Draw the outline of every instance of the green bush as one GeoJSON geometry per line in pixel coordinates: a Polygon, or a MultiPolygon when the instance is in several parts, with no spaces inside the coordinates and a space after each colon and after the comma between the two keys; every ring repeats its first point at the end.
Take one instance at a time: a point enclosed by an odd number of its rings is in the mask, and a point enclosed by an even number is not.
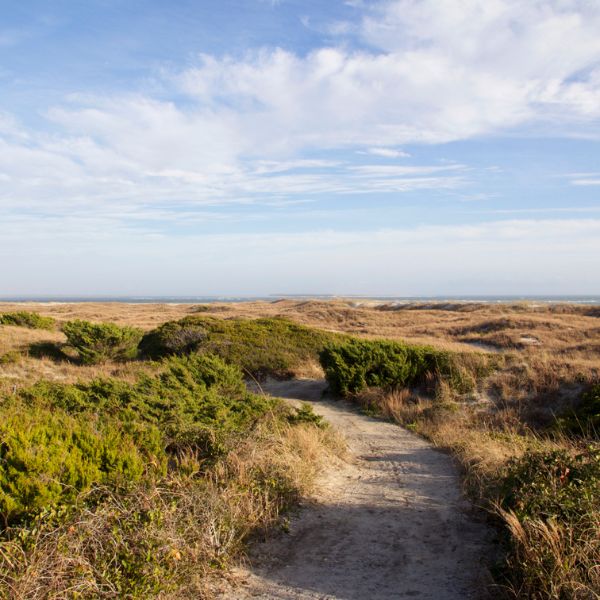
{"type": "Polygon", "coordinates": [[[169,322],[146,334],[140,344],[140,355],[154,358],[197,351],[215,354],[221,357],[229,363],[234,364],[256,377],[271,375],[277,377],[287,377],[297,368],[309,362],[318,360],[319,352],[333,340],[344,339],[344,336],[313,329],[279,318],[250,320],[242,319],[220,319],[209,317],[191,316],[175,322],[169,322]]]}
{"type": "Polygon", "coordinates": [[[5,313],[0,315],[0,324],[25,327],[33,329],[42,329],[51,330],[55,328],[55,320],[50,317],[45,317],[38,314],[39,313],[24,311],[19,311],[17,312],[5,313]]]}
{"type": "Polygon", "coordinates": [[[80,320],[74,320],[64,324],[63,329],[69,344],[77,351],[81,361],[85,364],[94,364],[109,360],[127,360],[135,357],[137,353],[137,346],[143,334],[141,330],[127,326],[123,327],[110,323],[104,323],[98,324],[80,320]]]}
{"type": "Polygon", "coordinates": [[[147,423],[158,427],[162,434],[163,445],[172,451],[192,447],[208,459],[214,459],[225,451],[224,440],[232,433],[240,433],[251,427],[256,420],[277,405],[276,400],[251,394],[246,390],[241,371],[236,367],[225,363],[216,356],[195,354],[188,357],[171,357],[163,362],[155,376],[144,375],[136,385],[114,379],[99,379],[75,385],[41,382],[22,392],[21,397],[28,404],[60,409],[72,414],[90,413],[100,420],[118,419],[141,447],[145,447],[144,428],[137,425],[147,423]]]}
{"type": "MultiPolygon", "coordinates": [[[[9,523],[54,505],[72,502],[80,492],[88,490],[95,484],[117,487],[127,485],[140,479],[144,471],[147,458],[136,445],[131,435],[116,420],[102,424],[88,417],[69,415],[61,410],[11,403],[3,407],[0,424],[0,514],[5,522],[9,523]]],[[[155,432],[154,453],[160,452],[159,438],[155,432]]]]}
{"type": "Polygon", "coordinates": [[[600,447],[593,446],[581,452],[573,454],[565,450],[546,452],[529,452],[521,458],[510,461],[507,466],[507,472],[502,486],[503,508],[513,510],[520,519],[553,519],[575,523],[583,517],[600,509],[600,447]]]}
{"type": "Polygon", "coordinates": [[[473,391],[479,378],[490,372],[494,367],[493,357],[480,353],[455,353],[438,350],[429,346],[413,345],[395,341],[350,339],[341,343],[329,344],[320,354],[320,361],[331,389],[334,393],[344,395],[357,393],[368,387],[377,387],[385,389],[394,389],[421,384],[431,376],[446,383],[452,391],[463,394],[473,391]]]}
{"type": "Polygon", "coordinates": [[[321,352],[320,360],[330,387],[334,393],[345,395],[359,392],[368,387],[398,388],[422,382],[428,374],[441,369],[447,370],[448,355],[425,346],[413,346],[391,341],[378,341],[352,340],[345,343],[328,346],[321,352]]]}

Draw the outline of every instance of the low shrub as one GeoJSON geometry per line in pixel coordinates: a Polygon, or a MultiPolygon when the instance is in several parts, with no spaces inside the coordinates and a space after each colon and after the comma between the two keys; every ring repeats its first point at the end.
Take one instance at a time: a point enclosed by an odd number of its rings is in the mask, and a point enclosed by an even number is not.
{"type": "MultiPolygon", "coordinates": [[[[61,410],[11,403],[3,407],[0,425],[0,515],[5,523],[13,522],[55,505],[72,502],[80,492],[90,489],[92,485],[103,484],[112,487],[126,486],[140,479],[145,469],[149,456],[136,445],[132,436],[116,420],[102,424],[87,417],[75,417],[61,410]]],[[[152,454],[154,458],[162,452],[158,432],[154,430],[152,454]]]]}
{"type": "Polygon", "coordinates": [[[500,511],[509,530],[511,551],[507,567],[507,578],[514,582],[512,587],[522,598],[595,598],[600,587],[600,538],[598,534],[600,530],[600,446],[592,446],[582,452],[570,452],[565,449],[549,452],[530,452],[508,464],[507,474],[503,484],[503,496],[500,511]]]}
{"type": "Polygon", "coordinates": [[[217,356],[196,354],[190,356],[169,358],[162,363],[157,374],[142,376],[136,384],[108,378],[73,385],[50,382],[41,382],[21,392],[21,396],[28,404],[60,409],[72,414],[90,413],[99,419],[118,419],[132,427],[137,422],[148,423],[161,428],[164,446],[170,449],[192,447],[202,451],[204,457],[212,459],[223,451],[220,441],[228,433],[245,431],[260,417],[280,404],[277,400],[252,394],[246,389],[240,368],[225,363],[217,356]]]}
{"type": "Polygon", "coordinates": [[[81,320],[74,320],[64,324],[62,329],[67,338],[68,344],[76,350],[82,363],[87,364],[93,364],[103,362],[107,360],[125,360],[134,358],[137,354],[137,346],[143,334],[141,330],[127,326],[123,327],[110,323],[93,323],[81,320]]]}
{"type": "Polygon", "coordinates": [[[389,390],[397,389],[422,383],[430,376],[438,376],[453,390],[460,393],[466,393],[473,390],[479,377],[491,367],[491,361],[483,354],[461,354],[441,351],[429,346],[411,345],[393,341],[374,341],[353,339],[342,343],[329,345],[320,353],[320,360],[330,387],[334,393],[345,395],[358,393],[368,387],[376,387],[389,390]]]}
{"type": "Polygon", "coordinates": [[[16,312],[6,313],[0,315],[0,325],[8,325],[25,327],[33,329],[42,329],[51,330],[55,328],[55,320],[50,317],[45,317],[38,314],[39,313],[24,311],[20,311],[16,312]]]}
{"type": "Polygon", "coordinates": [[[175,354],[184,354],[197,351],[215,354],[232,364],[238,365],[247,373],[259,378],[268,375],[279,377],[289,376],[298,368],[310,362],[317,363],[320,351],[331,341],[344,338],[343,336],[302,326],[283,319],[275,318],[251,320],[241,319],[220,319],[208,317],[191,316],[178,321],[166,323],[145,335],[140,343],[140,355],[154,359],[175,354]]]}

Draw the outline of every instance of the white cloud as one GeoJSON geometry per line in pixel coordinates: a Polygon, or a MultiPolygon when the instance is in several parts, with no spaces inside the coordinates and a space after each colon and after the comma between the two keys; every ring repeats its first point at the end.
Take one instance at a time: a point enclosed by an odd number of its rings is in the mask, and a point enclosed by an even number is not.
{"type": "Polygon", "coordinates": [[[376,147],[367,149],[364,153],[376,156],[387,158],[408,158],[412,155],[403,151],[391,148],[378,148],[376,147]]]}

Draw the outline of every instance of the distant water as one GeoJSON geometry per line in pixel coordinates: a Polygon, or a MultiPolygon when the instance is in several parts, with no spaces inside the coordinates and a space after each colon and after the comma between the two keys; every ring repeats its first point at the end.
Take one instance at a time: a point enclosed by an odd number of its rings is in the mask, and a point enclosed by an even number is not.
{"type": "Polygon", "coordinates": [[[328,295],[272,295],[268,296],[0,296],[0,302],[33,302],[56,303],[107,302],[140,304],[149,303],[182,304],[197,304],[265,301],[274,301],[280,299],[290,299],[301,300],[316,299],[325,300],[339,298],[355,300],[367,300],[394,303],[403,303],[422,302],[426,303],[449,302],[508,303],[522,302],[545,303],[573,303],[591,305],[600,304],[600,296],[594,295],[557,295],[553,296],[533,295],[508,295],[502,296],[480,295],[448,296],[406,296],[328,295]]]}

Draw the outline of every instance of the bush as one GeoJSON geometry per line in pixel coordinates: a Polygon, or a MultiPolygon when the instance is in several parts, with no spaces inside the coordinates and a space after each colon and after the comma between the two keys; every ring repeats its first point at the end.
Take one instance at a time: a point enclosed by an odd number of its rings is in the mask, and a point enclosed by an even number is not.
{"type": "Polygon", "coordinates": [[[6,313],[0,315],[0,324],[25,327],[33,329],[42,329],[51,330],[55,328],[55,320],[50,317],[44,317],[35,312],[19,311],[18,312],[6,313]]]}
{"type": "Polygon", "coordinates": [[[425,346],[411,346],[397,342],[380,341],[352,340],[345,343],[329,346],[321,352],[320,358],[328,383],[334,393],[345,395],[359,392],[368,387],[376,387],[391,389],[409,386],[424,381],[427,375],[438,370],[447,370],[449,355],[425,346]]]}
{"type": "Polygon", "coordinates": [[[164,361],[160,367],[160,372],[153,376],[143,376],[138,383],[133,384],[114,379],[97,379],[90,382],[73,385],[48,382],[41,382],[22,392],[21,397],[27,404],[59,409],[74,415],[88,412],[95,419],[105,420],[118,419],[141,447],[145,445],[143,424],[155,425],[161,431],[163,446],[174,452],[191,447],[206,459],[213,460],[226,450],[225,441],[231,433],[241,433],[252,427],[254,421],[279,404],[276,400],[251,394],[246,390],[241,371],[232,365],[228,365],[217,357],[208,355],[193,355],[188,357],[172,357],[164,361]]]}
{"type": "Polygon", "coordinates": [[[135,357],[137,353],[137,346],[143,334],[141,330],[130,327],[123,327],[110,323],[104,323],[98,324],[80,320],[74,320],[63,324],[63,330],[69,343],[78,353],[81,361],[85,364],[93,364],[103,362],[107,360],[127,360],[135,357]]]}
{"type": "Polygon", "coordinates": [[[317,361],[320,351],[333,340],[344,339],[344,336],[308,328],[279,318],[250,320],[238,319],[220,319],[208,317],[187,317],[179,321],[166,323],[145,335],[140,344],[140,353],[144,356],[155,358],[176,354],[184,354],[196,351],[216,354],[231,364],[237,365],[255,377],[271,376],[280,377],[290,376],[297,369],[308,363],[317,361]]]}
{"type": "Polygon", "coordinates": [[[207,321],[192,317],[187,317],[182,320],[167,322],[144,335],[139,344],[140,355],[154,359],[158,359],[166,356],[187,354],[197,350],[201,344],[207,337],[207,321]]]}
{"type": "Polygon", "coordinates": [[[503,484],[503,508],[512,510],[519,518],[526,519],[540,518],[544,520],[553,519],[575,521],[591,511],[600,510],[600,447],[591,447],[585,451],[575,454],[562,450],[547,452],[530,452],[520,459],[512,460],[507,467],[507,474],[503,484]]]}
{"type": "Polygon", "coordinates": [[[505,575],[520,598],[595,598],[600,587],[600,536],[600,447],[596,446],[575,454],[564,450],[548,452],[529,452],[524,457],[509,464],[503,490],[504,494],[500,511],[510,534],[510,551],[505,575]]]}
{"type": "MultiPolygon", "coordinates": [[[[13,404],[4,407],[0,428],[0,514],[6,524],[35,513],[44,508],[72,502],[80,492],[90,489],[93,484],[102,484],[114,487],[127,485],[140,479],[144,471],[147,458],[135,444],[133,439],[118,422],[112,421],[103,425],[95,422],[87,417],[74,417],[61,410],[13,404]]],[[[155,436],[154,452],[160,452],[159,438],[155,436]]]]}

